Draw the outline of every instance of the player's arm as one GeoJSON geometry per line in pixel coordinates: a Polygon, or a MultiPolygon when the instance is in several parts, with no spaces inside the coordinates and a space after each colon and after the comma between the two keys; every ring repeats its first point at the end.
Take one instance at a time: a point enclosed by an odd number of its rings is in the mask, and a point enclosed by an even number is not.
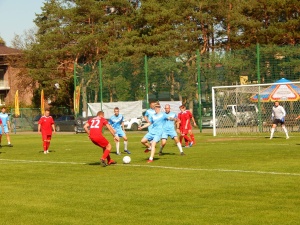
{"type": "Polygon", "coordinates": [[[194,127],[198,126],[197,125],[195,121],[194,116],[191,117],[191,118],[193,122],[194,127]]]}
{"type": "Polygon", "coordinates": [[[56,133],[55,126],[54,122],[51,126],[52,126],[53,133],[56,133]]]}
{"type": "Polygon", "coordinates": [[[151,124],[152,123],[148,122],[142,126],[140,126],[139,125],[138,130],[140,130],[144,129],[150,126],[151,124]]]}
{"type": "Polygon", "coordinates": [[[121,126],[123,131],[125,132],[124,122],[122,120],[121,126]]]}
{"type": "Polygon", "coordinates": [[[41,132],[41,124],[38,124],[38,132],[41,132]]]}
{"type": "Polygon", "coordinates": [[[110,124],[106,124],[106,126],[112,135],[113,135],[114,139],[114,140],[119,141],[119,138],[116,132],[112,127],[110,124]]]}
{"type": "Polygon", "coordinates": [[[11,130],[11,125],[9,120],[7,120],[7,125],[10,132],[11,130]]]}
{"type": "Polygon", "coordinates": [[[87,122],[86,122],[83,128],[84,128],[84,129],[89,136],[90,132],[88,128],[89,128],[90,124],[87,122]]]}

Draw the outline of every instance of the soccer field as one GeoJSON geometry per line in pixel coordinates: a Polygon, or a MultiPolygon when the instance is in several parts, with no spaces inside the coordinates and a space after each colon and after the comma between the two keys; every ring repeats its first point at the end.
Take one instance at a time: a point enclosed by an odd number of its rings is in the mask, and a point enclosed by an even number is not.
{"type": "MultiPolygon", "coordinates": [[[[197,144],[190,148],[183,148],[187,156],[181,156],[173,141],[169,139],[163,156],[156,155],[154,162],[150,164],[145,163],[149,155],[144,153],[144,147],[139,143],[145,132],[128,132],[130,156],[132,160],[130,164],[122,164],[122,158],[127,154],[115,155],[115,146],[110,138],[113,148],[111,156],[118,164],[105,167],[100,167],[99,160],[102,154],[100,150],[90,142],[86,134],[57,133],[53,136],[49,154],[43,155],[41,136],[37,133],[19,133],[11,135],[13,148],[6,147],[6,138],[2,137],[2,145],[0,157],[0,224],[37,224],[92,224],[169,225],[180,224],[184,225],[209,224],[300,224],[300,136],[299,132],[290,133],[290,139],[286,140],[283,133],[276,132],[274,139],[269,140],[268,134],[241,136],[226,136],[214,137],[210,134],[195,133],[197,144]]],[[[119,148],[123,149],[122,141],[119,148]]]]}

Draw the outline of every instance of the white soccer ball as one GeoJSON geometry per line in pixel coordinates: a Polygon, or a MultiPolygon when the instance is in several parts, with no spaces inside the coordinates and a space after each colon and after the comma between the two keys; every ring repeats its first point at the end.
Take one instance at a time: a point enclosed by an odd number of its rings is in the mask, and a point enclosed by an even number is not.
{"type": "Polygon", "coordinates": [[[124,156],[123,158],[123,162],[124,164],[128,164],[132,161],[131,160],[130,156],[124,156]]]}

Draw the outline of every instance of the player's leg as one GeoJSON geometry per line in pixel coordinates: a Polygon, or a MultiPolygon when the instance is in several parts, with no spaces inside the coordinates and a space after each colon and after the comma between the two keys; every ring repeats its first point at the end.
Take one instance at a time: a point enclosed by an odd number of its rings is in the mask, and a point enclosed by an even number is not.
{"type": "Polygon", "coordinates": [[[277,122],[274,120],[272,123],[271,131],[270,138],[271,139],[272,139],[275,131],[276,125],[277,127],[277,122]]]}
{"type": "Polygon", "coordinates": [[[190,141],[190,146],[195,144],[196,143],[195,140],[194,135],[191,129],[190,128],[188,132],[190,137],[192,141],[191,143],[190,141]]]}
{"type": "Polygon", "coordinates": [[[46,152],[49,153],[49,148],[51,140],[52,135],[51,137],[51,135],[47,135],[46,140],[47,140],[46,145],[46,152]]]}
{"type": "Polygon", "coordinates": [[[0,128],[0,149],[2,147],[1,143],[2,139],[2,128],[0,128]]]}
{"type": "Polygon", "coordinates": [[[44,154],[47,154],[47,145],[48,143],[47,138],[47,134],[43,133],[42,134],[43,148],[44,154]]]}
{"type": "Polygon", "coordinates": [[[284,123],[281,124],[283,131],[284,131],[286,135],[286,139],[289,139],[289,137],[287,129],[284,123]]]}
{"type": "Polygon", "coordinates": [[[185,155],[183,151],[181,143],[180,144],[179,140],[177,136],[173,136],[173,138],[179,150],[181,155],[185,155]]]}
{"type": "Polygon", "coordinates": [[[151,147],[149,143],[148,142],[148,141],[153,139],[151,135],[148,133],[141,139],[141,143],[146,147],[146,150],[144,152],[146,153],[150,151],[151,151],[151,147]]]}
{"type": "Polygon", "coordinates": [[[161,143],[159,153],[159,155],[162,155],[163,154],[163,150],[166,144],[167,140],[167,138],[163,137],[162,136],[161,143]]]}
{"type": "Polygon", "coordinates": [[[128,149],[128,139],[126,135],[125,134],[121,137],[123,137],[124,143],[124,152],[128,154],[132,154],[131,153],[128,149]]]}

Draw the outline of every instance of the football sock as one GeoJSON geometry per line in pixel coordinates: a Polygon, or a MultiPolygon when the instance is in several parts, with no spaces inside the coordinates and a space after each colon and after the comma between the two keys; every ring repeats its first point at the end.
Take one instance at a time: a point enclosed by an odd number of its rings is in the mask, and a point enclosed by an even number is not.
{"type": "Polygon", "coordinates": [[[194,134],[190,134],[191,139],[193,142],[194,145],[195,143],[194,134]]]}
{"type": "Polygon", "coordinates": [[[178,141],[177,146],[180,152],[183,152],[181,143],[179,142],[178,141]]]}
{"type": "Polygon", "coordinates": [[[124,150],[129,150],[127,148],[128,142],[126,141],[124,141],[124,150]]]}
{"type": "Polygon", "coordinates": [[[111,158],[109,154],[107,157],[107,162],[110,162],[111,160],[111,158]]]}
{"type": "Polygon", "coordinates": [[[116,143],[116,152],[119,153],[119,149],[120,143],[119,141],[117,142],[116,143]]]}
{"type": "Polygon", "coordinates": [[[180,138],[180,142],[182,145],[183,136],[180,136],[179,140],[180,138]]]}
{"type": "Polygon", "coordinates": [[[276,128],[271,128],[271,136],[270,136],[272,139],[275,129],[276,128]]]}
{"type": "Polygon", "coordinates": [[[287,138],[288,136],[288,132],[285,126],[281,128],[284,130],[284,131],[286,135],[287,138]]]}
{"type": "Polygon", "coordinates": [[[47,141],[43,141],[43,150],[46,151],[47,149],[47,141]]]}
{"type": "Polygon", "coordinates": [[[105,149],[101,159],[105,160],[108,156],[110,153],[110,151],[106,149],[105,149]]]}

